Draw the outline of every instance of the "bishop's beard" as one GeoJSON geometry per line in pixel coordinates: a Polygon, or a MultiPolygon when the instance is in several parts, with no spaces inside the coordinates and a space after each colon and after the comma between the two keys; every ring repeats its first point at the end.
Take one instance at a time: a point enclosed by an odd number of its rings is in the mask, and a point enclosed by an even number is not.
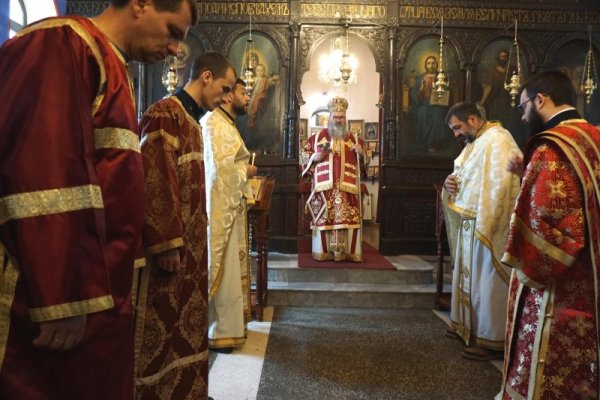
{"type": "Polygon", "coordinates": [[[337,125],[332,121],[329,121],[328,125],[328,129],[331,137],[333,138],[342,139],[344,138],[347,131],[347,124],[343,124],[337,125]]]}

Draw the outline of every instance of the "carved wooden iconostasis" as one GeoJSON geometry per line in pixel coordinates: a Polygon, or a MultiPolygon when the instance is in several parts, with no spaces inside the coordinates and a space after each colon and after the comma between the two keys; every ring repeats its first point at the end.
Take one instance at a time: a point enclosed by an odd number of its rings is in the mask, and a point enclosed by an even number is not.
{"type": "MultiPolygon", "coordinates": [[[[462,147],[443,123],[447,108],[459,101],[480,102],[490,119],[497,119],[510,129],[521,146],[529,134],[503,87],[508,53],[514,63],[514,20],[518,21],[519,56],[524,79],[539,71],[552,68],[563,70],[570,76],[578,92],[578,110],[593,123],[600,124],[600,89],[587,104],[580,88],[582,67],[589,47],[588,26],[592,27],[592,44],[596,65],[600,66],[600,3],[596,0],[525,0],[506,2],[486,0],[387,1],[383,0],[344,1],[269,1],[255,2],[223,1],[198,1],[201,17],[199,25],[191,29],[179,55],[183,80],[195,55],[208,51],[218,51],[228,56],[239,73],[246,54],[245,45],[249,32],[250,15],[257,62],[262,63],[260,91],[255,92],[250,114],[239,121],[238,125],[249,148],[255,152],[259,173],[276,179],[271,212],[270,251],[295,252],[301,204],[298,200],[299,168],[299,146],[317,125],[314,119],[326,103],[303,90],[317,75],[319,48],[327,48],[332,39],[347,34],[350,39],[349,53],[365,54],[358,61],[357,73],[365,73],[365,67],[370,75],[361,77],[344,92],[327,91],[328,96],[338,94],[349,99],[349,118],[378,154],[377,165],[370,165],[377,174],[377,219],[380,224],[380,250],[385,254],[435,254],[435,184],[444,181],[462,147]],[[444,41],[443,64],[450,83],[448,94],[437,100],[430,96],[423,84],[439,66],[439,44],[442,14],[444,18],[444,41]]],[[[164,63],[132,69],[142,94],[139,102],[142,109],[166,93],[161,83],[164,63]]],[[[92,16],[105,8],[108,1],[68,1],[68,12],[92,16]]]]}

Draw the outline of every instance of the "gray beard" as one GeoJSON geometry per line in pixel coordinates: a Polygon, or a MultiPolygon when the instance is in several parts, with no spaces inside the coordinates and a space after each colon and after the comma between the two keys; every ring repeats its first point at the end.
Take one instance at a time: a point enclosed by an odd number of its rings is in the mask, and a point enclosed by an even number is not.
{"type": "Polygon", "coordinates": [[[345,136],[347,130],[347,126],[346,124],[340,125],[335,125],[331,120],[328,124],[328,128],[330,135],[332,138],[343,139],[345,136]]]}

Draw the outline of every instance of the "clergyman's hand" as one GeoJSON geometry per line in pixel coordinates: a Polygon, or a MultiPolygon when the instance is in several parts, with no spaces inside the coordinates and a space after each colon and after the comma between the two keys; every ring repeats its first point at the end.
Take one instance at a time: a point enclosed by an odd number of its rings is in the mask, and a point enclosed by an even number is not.
{"type": "Polygon", "coordinates": [[[34,346],[50,350],[57,350],[62,351],[71,349],[81,342],[84,336],[87,319],[86,315],[82,315],[50,321],[40,323],[40,334],[33,341],[34,346]]]}
{"type": "Polygon", "coordinates": [[[522,155],[519,154],[515,152],[509,156],[509,160],[507,166],[507,171],[508,171],[520,177],[522,177],[522,176],[524,172],[524,164],[522,155]]]}
{"type": "Polygon", "coordinates": [[[159,268],[169,272],[179,272],[181,268],[181,262],[178,248],[174,248],[176,249],[171,249],[156,255],[156,263],[159,268]]]}
{"type": "Polygon", "coordinates": [[[448,193],[452,196],[455,196],[458,191],[458,188],[459,184],[456,176],[452,174],[446,178],[446,179],[444,183],[444,187],[448,193]]]}
{"type": "Polygon", "coordinates": [[[328,150],[324,150],[322,151],[313,153],[313,155],[312,156],[314,161],[318,162],[322,161],[325,157],[325,156],[329,154],[329,152],[328,150]]]}
{"type": "Polygon", "coordinates": [[[253,177],[257,175],[258,171],[257,167],[253,165],[248,165],[247,168],[247,178],[249,178],[253,177]]]}
{"type": "Polygon", "coordinates": [[[362,156],[364,152],[363,148],[360,144],[356,144],[355,146],[355,150],[358,154],[362,156]]]}

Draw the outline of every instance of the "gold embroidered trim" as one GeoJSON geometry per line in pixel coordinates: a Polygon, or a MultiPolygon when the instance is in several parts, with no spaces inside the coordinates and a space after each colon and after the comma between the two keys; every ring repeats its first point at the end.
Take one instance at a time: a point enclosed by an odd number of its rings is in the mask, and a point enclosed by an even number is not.
{"type": "Polygon", "coordinates": [[[157,140],[161,138],[167,143],[176,149],[179,149],[179,139],[162,129],[160,129],[155,131],[147,133],[142,139],[142,144],[145,140],[152,141],[157,140]]]}
{"type": "Polygon", "coordinates": [[[11,308],[19,275],[19,272],[15,265],[9,257],[1,243],[0,246],[0,266],[1,268],[8,257],[8,262],[4,270],[0,279],[0,368],[1,370],[6,351],[10,326],[10,316],[11,308]]]}
{"type": "Polygon", "coordinates": [[[0,225],[10,220],[20,219],[38,216],[62,213],[91,208],[103,208],[102,194],[99,186],[95,185],[87,185],[69,188],[44,190],[32,192],[13,194],[0,198],[0,225]]]}
{"type": "Polygon", "coordinates": [[[237,347],[243,345],[245,341],[245,337],[233,337],[229,338],[223,338],[209,339],[208,342],[210,348],[229,347],[237,347]]]}
{"type": "Polygon", "coordinates": [[[475,231],[475,236],[484,246],[488,248],[492,257],[493,264],[496,271],[504,282],[508,284],[509,282],[509,277],[505,270],[503,269],[494,253],[494,249],[492,244],[490,240],[486,237],[478,230],[475,231]]]}
{"type": "Polygon", "coordinates": [[[513,256],[509,253],[505,251],[501,259],[501,262],[505,264],[514,269],[522,269],[523,267],[523,261],[520,259],[513,256]]]}
{"type": "Polygon", "coordinates": [[[359,190],[356,184],[345,182],[342,181],[340,184],[340,190],[345,192],[353,194],[358,195],[359,190]]]}
{"type": "Polygon", "coordinates": [[[147,249],[147,253],[151,255],[155,255],[163,252],[169,250],[180,247],[183,247],[184,243],[182,238],[176,238],[152,246],[147,249]]]}
{"type": "Polygon", "coordinates": [[[178,160],[178,165],[182,165],[193,161],[204,161],[203,153],[197,152],[190,152],[179,157],[178,160]]]}
{"type": "Polygon", "coordinates": [[[89,47],[98,65],[100,73],[100,80],[97,94],[92,107],[92,116],[95,116],[104,98],[106,89],[106,75],[104,61],[95,40],[92,36],[83,26],[73,19],[67,18],[54,18],[25,28],[17,32],[16,36],[23,36],[36,30],[56,28],[64,26],[68,26],[84,40],[89,47]]]}
{"type": "Polygon", "coordinates": [[[157,373],[153,375],[136,379],[136,384],[137,386],[152,384],[158,381],[165,375],[172,370],[176,368],[182,367],[193,363],[203,361],[208,359],[208,350],[206,350],[201,353],[199,353],[189,356],[180,358],[170,363],[157,373]]]}
{"type": "Polygon", "coordinates": [[[449,196],[447,205],[449,209],[450,209],[456,213],[463,217],[471,218],[475,218],[477,217],[477,213],[473,211],[465,209],[462,208],[458,206],[451,200],[452,196],[449,196]]]}
{"type": "Polygon", "coordinates": [[[561,249],[553,245],[537,235],[528,228],[522,220],[515,215],[512,222],[527,241],[539,250],[565,265],[571,266],[576,259],[561,249]]]}
{"type": "Polygon", "coordinates": [[[108,295],[96,298],[44,307],[38,308],[30,308],[29,311],[30,317],[33,322],[41,322],[76,316],[93,313],[109,309],[114,307],[114,302],[112,296],[108,295]]]}
{"type": "Polygon", "coordinates": [[[515,272],[516,276],[520,283],[526,286],[538,289],[544,288],[545,285],[542,284],[528,277],[522,270],[516,269],[515,272]]]}
{"type": "Polygon", "coordinates": [[[136,259],[134,262],[134,269],[136,269],[144,267],[146,265],[146,261],[145,257],[143,257],[136,259]]]}
{"type": "Polygon", "coordinates": [[[140,144],[138,136],[132,131],[127,129],[112,127],[108,127],[94,130],[95,140],[95,149],[112,148],[124,150],[129,150],[140,153],[140,144]]]}

